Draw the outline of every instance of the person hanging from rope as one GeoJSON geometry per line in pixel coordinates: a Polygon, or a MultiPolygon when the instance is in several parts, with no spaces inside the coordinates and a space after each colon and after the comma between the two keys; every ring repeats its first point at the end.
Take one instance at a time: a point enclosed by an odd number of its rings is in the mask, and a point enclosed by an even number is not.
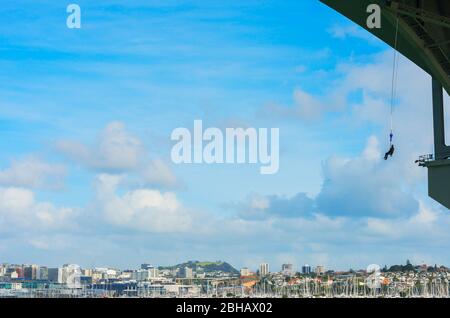
{"type": "Polygon", "coordinates": [[[389,156],[392,157],[395,151],[395,148],[393,144],[392,145],[393,134],[391,131],[390,136],[390,149],[385,153],[384,160],[387,160],[389,156]]]}
{"type": "Polygon", "coordinates": [[[398,71],[398,57],[397,52],[398,38],[399,20],[397,16],[397,18],[394,47],[394,57],[392,73],[391,92],[390,115],[390,133],[389,137],[390,142],[390,146],[389,150],[385,153],[384,160],[387,160],[389,156],[391,157],[394,155],[395,149],[393,142],[393,117],[394,107],[396,96],[397,83],[398,71]]]}

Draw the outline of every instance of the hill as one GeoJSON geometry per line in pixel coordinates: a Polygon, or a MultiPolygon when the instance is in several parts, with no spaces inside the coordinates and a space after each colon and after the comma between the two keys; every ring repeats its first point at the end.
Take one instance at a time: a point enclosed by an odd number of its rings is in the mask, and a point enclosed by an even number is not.
{"type": "Polygon", "coordinates": [[[202,261],[204,262],[196,261],[190,261],[183,263],[172,266],[168,266],[160,267],[160,269],[181,269],[187,267],[191,268],[195,271],[199,271],[202,270],[206,273],[214,272],[219,271],[230,274],[239,275],[239,271],[233,267],[233,266],[226,262],[218,261],[214,262],[202,261]]]}

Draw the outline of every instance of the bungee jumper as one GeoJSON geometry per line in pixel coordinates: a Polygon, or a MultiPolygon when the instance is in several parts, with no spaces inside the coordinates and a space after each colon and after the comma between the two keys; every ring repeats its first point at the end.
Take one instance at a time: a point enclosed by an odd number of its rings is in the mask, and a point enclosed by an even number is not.
{"type": "Polygon", "coordinates": [[[399,60],[397,52],[398,36],[399,20],[397,15],[395,38],[394,49],[394,56],[392,73],[391,90],[390,116],[390,132],[389,139],[390,147],[388,151],[384,154],[384,160],[387,160],[388,158],[393,156],[395,151],[395,147],[393,143],[393,115],[394,107],[396,96],[397,81],[398,73],[398,60],[399,60]]]}
{"type": "Polygon", "coordinates": [[[395,151],[395,148],[393,144],[392,143],[393,134],[391,131],[390,138],[390,149],[385,153],[384,160],[387,160],[389,156],[392,157],[395,151]]]}

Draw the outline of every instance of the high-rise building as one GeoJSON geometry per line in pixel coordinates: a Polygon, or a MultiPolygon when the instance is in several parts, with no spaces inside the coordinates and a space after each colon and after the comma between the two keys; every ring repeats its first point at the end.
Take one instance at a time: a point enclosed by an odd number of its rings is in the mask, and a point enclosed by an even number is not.
{"type": "Polygon", "coordinates": [[[25,279],[30,280],[36,280],[38,275],[39,266],[37,265],[28,265],[23,267],[23,275],[25,279]]]}
{"type": "Polygon", "coordinates": [[[12,271],[17,273],[17,278],[24,278],[24,272],[22,267],[16,266],[18,267],[12,268],[12,271]]]}
{"type": "Polygon", "coordinates": [[[6,273],[7,266],[3,264],[1,264],[0,267],[0,276],[4,276],[6,273]]]}
{"type": "Polygon", "coordinates": [[[170,275],[176,277],[174,276],[178,277],[181,277],[180,273],[180,269],[177,267],[170,270],[170,275]]]}
{"type": "Polygon", "coordinates": [[[307,264],[306,264],[302,266],[302,273],[305,274],[310,274],[311,272],[311,266],[307,264]]]}
{"type": "Polygon", "coordinates": [[[289,263],[285,264],[282,264],[282,274],[286,276],[293,276],[294,274],[293,265],[289,263]]]}
{"type": "Polygon", "coordinates": [[[31,266],[24,266],[23,269],[23,274],[25,279],[30,280],[32,279],[32,270],[31,266]]]}
{"type": "Polygon", "coordinates": [[[267,263],[261,263],[260,266],[259,271],[259,275],[262,277],[266,276],[270,273],[269,270],[269,264],[267,263]]]}
{"type": "Polygon", "coordinates": [[[141,269],[133,272],[132,279],[138,281],[146,281],[150,278],[149,275],[149,271],[146,269],[141,269]]]}
{"type": "Polygon", "coordinates": [[[35,279],[42,280],[48,280],[48,268],[44,266],[43,267],[39,267],[39,268],[37,272],[37,278],[35,279]]]}
{"type": "Polygon", "coordinates": [[[137,281],[145,281],[159,277],[159,271],[157,268],[150,266],[146,267],[146,269],[140,269],[132,272],[130,276],[131,276],[131,278],[137,281]]]}
{"type": "Polygon", "coordinates": [[[60,268],[48,268],[48,280],[52,282],[61,283],[62,283],[61,270],[60,268]]]}
{"type": "Polygon", "coordinates": [[[149,270],[149,274],[150,278],[158,278],[160,276],[158,268],[154,267],[147,269],[149,270]]]}
{"type": "Polygon", "coordinates": [[[189,268],[190,267],[185,267],[184,270],[184,277],[187,278],[192,278],[194,277],[193,273],[193,269],[189,268]]]}
{"type": "Polygon", "coordinates": [[[146,280],[159,277],[159,272],[158,268],[155,267],[148,263],[143,263],[145,264],[141,264],[141,269],[139,272],[141,273],[141,277],[145,275],[145,279],[140,279],[142,280],[146,280]],[[146,271],[145,273],[143,272],[146,271]]]}
{"type": "Polygon", "coordinates": [[[322,265],[318,265],[317,267],[316,265],[315,272],[318,275],[323,275],[325,272],[326,271],[324,266],[322,265]]]}

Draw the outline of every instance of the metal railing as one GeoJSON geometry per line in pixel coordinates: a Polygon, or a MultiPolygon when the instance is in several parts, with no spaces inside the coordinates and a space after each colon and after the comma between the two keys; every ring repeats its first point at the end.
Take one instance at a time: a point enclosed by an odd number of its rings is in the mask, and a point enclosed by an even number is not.
{"type": "Polygon", "coordinates": [[[434,158],[433,154],[429,154],[425,155],[421,155],[418,160],[414,161],[420,166],[425,166],[427,162],[434,160],[434,158]]]}

